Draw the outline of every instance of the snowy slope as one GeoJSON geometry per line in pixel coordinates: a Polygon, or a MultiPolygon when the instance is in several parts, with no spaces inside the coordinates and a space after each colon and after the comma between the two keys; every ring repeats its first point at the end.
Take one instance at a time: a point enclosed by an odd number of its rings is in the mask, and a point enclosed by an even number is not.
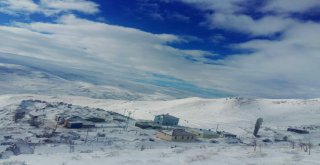
{"type": "MultiPolygon", "coordinates": [[[[16,162],[14,161],[24,162],[28,165],[89,165],[102,165],[106,164],[111,165],[183,165],[189,164],[194,165],[211,165],[215,164],[222,165],[261,165],[259,164],[268,165],[319,165],[318,151],[311,155],[305,154],[298,150],[291,150],[287,148],[265,148],[260,152],[253,152],[251,147],[227,147],[219,148],[221,147],[203,148],[192,148],[184,147],[186,148],[170,149],[147,149],[143,151],[135,150],[113,150],[107,149],[103,150],[99,150],[93,153],[59,153],[53,154],[25,155],[13,158],[13,160],[3,162],[16,162]]],[[[12,164],[15,165],[25,165],[23,164],[12,164]]]]}
{"type": "Polygon", "coordinates": [[[320,125],[320,99],[302,100],[283,100],[261,99],[228,98],[218,99],[209,99],[193,98],[165,101],[138,101],[112,100],[94,99],[83,97],[74,97],[68,96],[62,97],[58,97],[35,95],[4,95],[0,97],[0,104],[4,105],[18,102],[25,99],[41,99],[47,101],[60,101],[77,105],[86,106],[105,109],[121,113],[125,111],[132,111],[135,119],[147,119],[152,120],[154,116],[158,114],[169,113],[180,118],[180,122],[182,125],[194,127],[216,129],[217,125],[219,125],[219,129],[230,131],[237,131],[237,133],[242,133],[243,129],[241,128],[252,128],[257,118],[262,117],[264,120],[263,126],[282,128],[285,129],[289,126],[314,125],[315,124],[320,125]]]}
{"type": "MultiPolygon", "coordinates": [[[[150,143],[140,140],[130,140],[130,136],[137,136],[134,131],[126,133],[114,134],[109,133],[107,136],[117,136],[120,138],[129,138],[129,141],[113,147],[107,145],[95,144],[83,147],[91,148],[88,152],[84,150],[81,152],[69,153],[69,146],[62,146],[50,145],[37,148],[35,154],[31,155],[26,155],[14,156],[6,160],[0,160],[0,163],[21,165],[23,161],[28,165],[41,165],[46,164],[51,165],[61,164],[72,165],[87,164],[98,165],[107,163],[110,164],[128,164],[132,165],[151,164],[209,164],[230,164],[234,165],[257,164],[310,164],[315,165],[319,164],[320,160],[318,156],[320,152],[319,130],[315,130],[304,137],[286,132],[286,128],[290,126],[308,126],[313,125],[320,126],[320,99],[304,100],[279,100],[234,98],[212,99],[191,98],[185,99],[165,101],[135,101],[95,99],[77,96],[48,96],[27,94],[25,95],[0,95],[0,109],[6,109],[12,105],[19,105],[22,100],[37,99],[50,102],[63,102],[75,105],[86,106],[94,108],[101,108],[121,113],[125,111],[130,111],[134,112],[134,118],[141,119],[152,119],[155,114],[168,113],[181,117],[181,125],[203,128],[215,128],[219,123],[219,130],[229,131],[238,135],[245,140],[252,140],[252,128],[257,118],[260,117],[264,118],[263,128],[270,128],[286,135],[291,135],[290,139],[299,139],[311,141],[314,144],[311,155],[301,150],[298,146],[292,150],[290,143],[275,143],[263,144],[260,150],[254,151],[252,146],[248,145],[219,143],[220,144],[206,143],[176,143],[164,142],[160,140],[150,143]],[[142,144],[146,145],[146,150],[139,149],[142,144]]],[[[263,129],[260,131],[264,138],[269,137],[272,133],[263,129]]],[[[5,118],[5,113],[2,113],[0,118],[5,118]]],[[[152,135],[152,131],[147,134],[152,135]]],[[[76,147],[80,149],[81,145],[76,147]]]]}

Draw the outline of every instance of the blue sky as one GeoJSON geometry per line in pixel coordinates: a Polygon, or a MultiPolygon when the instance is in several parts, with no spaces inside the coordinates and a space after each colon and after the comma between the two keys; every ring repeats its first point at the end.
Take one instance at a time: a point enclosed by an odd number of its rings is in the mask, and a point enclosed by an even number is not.
{"type": "MultiPolygon", "coordinates": [[[[207,10],[203,10],[194,7],[194,5],[189,4],[178,1],[151,1],[127,0],[125,1],[95,1],[100,4],[103,12],[99,15],[104,18],[107,23],[140,29],[147,32],[159,34],[163,33],[183,36],[190,39],[190,42],[176,43],[171,43],[172,46],[182,49],[195,49],[208,51],[213,53],[217,53],[220,55],[229,55],[235,52],[227,46],[232,43],[237,43],[249,40],[248,36],[240,33],[234,33],[231,31],[226,31],[223,29],[210,29],[204,25],[202,25],[206,20],[206,15],[214,11],[207,10]]],[[[207,59],[210,60],[210,55],[207,59]]]]}
{"type": "MultiPolygon", "coordinates": [[[[67,66],[65,72],[75,73],[75,68],[83,75],[78,77],[93,76],[90,80],[83,78],[76,79],[68,77],[75,81],[87,81],[100,84],[106,83],[114,76],[116,80],[151,85],[155,88],[159,87],[183,91],[190,96],[213,97],[239,96],[273,98],[309,98],[320,97],[320,77],[318,72],[320,60],[320,2],[316,0],[293,1],[289,0],[186,0],[83,0],[2,0],[0,4],[0,32],[1,38],[0,52],[14,54],[13,61],[18,61],[17,57],[41,60],[45,63],[67,66]]],[[[52,67],[47,68],[40,66],[47,71],[57,71],[52,67]]],[[[34,62],[32,66],[37,67],[34,62]]]]}

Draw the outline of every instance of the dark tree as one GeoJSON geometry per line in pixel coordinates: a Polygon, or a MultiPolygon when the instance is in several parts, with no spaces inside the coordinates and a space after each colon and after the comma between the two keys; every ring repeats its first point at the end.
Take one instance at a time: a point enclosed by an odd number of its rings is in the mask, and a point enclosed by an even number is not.
{"type": "Polygon", "coordinates": [[[258,118],[256,122],[255,127],[253,134],[255,137],[259,137],[258,134],[258,132],[263,122],[263,119],[262,118],[258,118]]]}

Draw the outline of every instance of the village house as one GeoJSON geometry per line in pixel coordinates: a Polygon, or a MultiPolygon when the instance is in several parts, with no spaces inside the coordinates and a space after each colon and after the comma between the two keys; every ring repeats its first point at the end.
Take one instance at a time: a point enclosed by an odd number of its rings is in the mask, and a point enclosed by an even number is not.
{"type": "Polygon", "coordinates": [[[46,115],[44,112],[40,113],[42,112],[30,112],[29,115],[29,119],[28,121],[31,126],[39,127],[42,123],[43,125],[43,119],[44,119],[46,115]]]}
{"type": "Polygon", "coordinates": [[[45,112],[30,112],[29,115],[30,119],[34,119],[33,120],[37,119],[41,117],[43,118],[47,115],[46,114],[45,112]]]}
{"type": "Polygon", "coordinates": [[[63,125],[67,128],[78,129],[82,128],[83,124],[81,121],[69,121],[65,123],[67,124],[63,125]]]}
{"type": "Polygon", "coordinates": [[[194,134],[196,137],[201,138],[211,139],[212,138],[220,138],[220,134],[219,134],[216,132],[210,130],[202,129],[190,129],[190,131],[189,129],[190,133],[194,134]]]}
{"type": "Polygon", "coordinates": [[[159,115],[155,116],[154,121],[154,123],[165,126],[177,126],[179,122],[179,118],[172,116],[168,114],[161,114],[163,115],[159,115]]]}
{"type": "Polygon", "coordinates": [[[237,138],[237,135],[230,133],[226,132],[223,132],[222,134],[224,138],[237,138]]]}
{"type": "Polygon", "coordinates": [[[70,128],[70,126],[74,126],[73,125],[77,127],[81,125],[82,128],[82,124],[84,120],[84,119],[78,116],[72,116],[70,117],[64,118],[64,127],[70,128]]]}
{"type": "Polygon", "coordinates": [[[78,116],[73,116],[65,118],[64,119],[64,127],[72,129],[89,128],[94,128],[95,126],[95,124],[93,122],[87,121],[82,118],[78,116]]]}
{"type": "Polygon", "coordinates": [[[289,128],[288,127],[287,131],[292,132],[294,132],[300,134],[307,134],[310,132],[308,131],[303,129],[289,128]]]}
{"type": "Polygon", "coordinates": [[[159,125],[151,121],[137,121],[135,124],[135,126],[140,128],[143,129],[159,129],[163,128],[159,125]]]}
{"type": "Polygon", "coordinates": [[[161,131],[156,134],[156,137],[162,139],[162,140],[171,141],[189,142],[196,140],[195,139],[195,135],[186,131],[182,129],[173,129],[175,130],[167,131],[161,131]]]}
{"type": "Polygon", "coordinates": [[[95,123],[90,121],[84,121],[82,124],[82,128],[92,128],[96,127],[95,123]]]}
{"type": "Polygon", "coordinates": [[[57,114],[55,117],[55,122],[56,120],[57,124],[61,124],[60,125],[64,124],[65,121],[64,121],[67,116],[62,114],[57,114]]]}
{"type": "Polygon", "coordinates": [[[86,121],[90,121],[96,123],[102,123],[107,121],[103,118],[98,117],[94,116],[90,116],[85,118],[86,121]]]}
{"type": "Polygon", "coordinates": [[[73,129],[88,128],[94,128],[95,126],[95,124],[91,122],[83,121],[70,121],[64,126],[67,128],[73,129]]]}

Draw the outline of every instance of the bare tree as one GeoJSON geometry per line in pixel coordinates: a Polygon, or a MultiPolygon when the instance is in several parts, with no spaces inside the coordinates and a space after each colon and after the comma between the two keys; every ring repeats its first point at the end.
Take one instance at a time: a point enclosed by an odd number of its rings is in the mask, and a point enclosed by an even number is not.
{"type": "Polygon", "coordinates": [[[143,143],[140,148],[140,151],[142,151],[146,149],[146,147],[143,143]]]}
{"type": "Polygon", "coordinates": [[[293,149],[295,149],[295,142],[292,140],[289,141],[291,145],[292,150],[293,149]]]}
{"type": "Polygon", "coordinates": [[[304,143],[300,142],[299,145],[304,152],[308,152],[309,155],[311,155],[311,149],[313,146],[313,144],[309,141],[308,143],[304,143]]]}
{"type": "Polygon", "coordinates": [[[70,153],[74,152],[75,148],[75,145],[73,141],[71,140],[69,140],[69,151],[70,153]]]}
{"type": "Polygon", "coordinates": [[[262,118],[258,118],[256,122],[255,127],[253,134],[255,137],[259,137],[258,132],[263,122],[263,119],[262,118]]]}
{"type": "Polygon", "coordinates": [[[254,151],[256,151],[257,144],[257,140],[255,139],[254,138],[253,145],[254,151]]]}
{"type": "Polygon", "coordinates": [[[311,154],[311,149],[313,145],[312,145],[310,141],[309,141],[308,145],[307,143],[309,154],[310,156],[311,154]]]}

